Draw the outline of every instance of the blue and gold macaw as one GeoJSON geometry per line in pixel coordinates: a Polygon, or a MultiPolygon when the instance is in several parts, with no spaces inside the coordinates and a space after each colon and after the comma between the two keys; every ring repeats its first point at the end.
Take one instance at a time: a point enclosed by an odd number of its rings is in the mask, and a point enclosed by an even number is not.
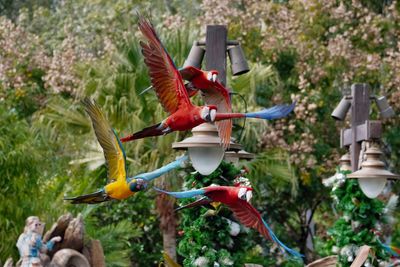
{"type": "Polygon", "coordinates": [[[65,198],[65,200],[69,200],[73,204],[81,204],[79,203],[93,204],[107,201],[115,199],[119,200],[126,199],[139,191],[146,190],[148,182],[168,172],[181,166],[184,161],[187,160],[187,156],[181,157],[175,161],[154,171],[146,173],[139,174],[131,178],[127,177],[126,166],[126,155],[121,143],[114,129],[110,127],[107,121],[98,106],[88,98],[86,98],[82,101],[86,111],[90,116],[96,136],[103,150],[108,170],[109,183],[104,187],[98,191],[90,194],[69,198],[65,198]]]}

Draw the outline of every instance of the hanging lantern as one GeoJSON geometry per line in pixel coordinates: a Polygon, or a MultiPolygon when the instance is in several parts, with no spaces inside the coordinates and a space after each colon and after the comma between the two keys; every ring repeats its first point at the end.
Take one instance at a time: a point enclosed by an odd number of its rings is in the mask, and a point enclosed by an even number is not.
{"type": "MultiPolygon", "coordinates": [[[[225,154],[225,150],[221,145],[221,140],[218,135],[218,131],[215,125],[208,123],[204,123],[192,129],[193,136],[187,138],[180,142],[173,143],[172,147],[175,149],[187,149],[190,158],[193,166],[200,174],[204,175],[208,175],[217,169],[221,162],[225,154]]],[[[241,150],[241,145],[231,142],[230,147],[231,150],[241,150]]]]}
{"type": "Polygon", "coordinates": [[[394,180],[395,179],[400,179],[400,175],[394,174],[389,171],[385,169],[385,164],[380,158],[382,153],[376,143],[372,143],[365,152],[365,160],[361,164],[361,168],[347,176],[349,178],[353,178],[358,179],[359,185],[361,189],[368,198],[374,198],[378,196],[383,190],[385,186],[388,179],[394,180]]]}
{"type": "Polygon", "coordinates": [[[243,150],[235,151],[226,151],[225,153],[224,160],[228,162],[232,163],[235,165],[237,165],[241,159],[250,161],[251,160],[254,158],[254,154],[248,152],[242,149],[243,150]]]}
{"type": "MultiPolygon", "coordinates": [[[[350,171],[352,170],[351,165],[351,159],[349,153],[346,153],[340,158],[339,163],[339,170],[342,171],[350,171]]],[[[324,178],[322,183],[326,186],[330,186],[338,179],[338,175],[342,174],[338,172],[337,171],[334,175],[328,178],[325,179],[324,178]]]]}

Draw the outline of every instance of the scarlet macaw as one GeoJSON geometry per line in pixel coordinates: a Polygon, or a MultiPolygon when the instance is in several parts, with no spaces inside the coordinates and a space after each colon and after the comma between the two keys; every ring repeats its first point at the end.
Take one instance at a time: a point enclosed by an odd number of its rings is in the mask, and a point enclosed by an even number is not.
{"type": "Polygon", "coordinates": [[[209,186],[201,189],[179,192],[170,192],[155,188],[154,189],[158,191],[172,196],[176,198],[189,198],[203,195],[204,197],[197,201],[182,207],[184,208],[189,207],[193,207],[198,205],[202,205],[213,202],[220,202],[228,206],[238,220],[247,227],[254,228],[266,238],[271,240],[278,244],[279,246],[292,255],[296,257],[302,257],[301,253],[289,248],[280,241],[275,235],[272,230],[260,214],[249,202],[252,196],[252,188],[245,186],[209,186]]]}
{"type": "MultiPolygon", "coordinates": [[[[146,128],[127,137],[121,138],[121,142],[125,142],[151,136],[155,136],[167,134],[174,131],[184,131],[189,130],[205,122],[211,122],[223,120],[229,120],[233,118],[250,117],[262,118],[266,119],[284,117],[293,109],[294,105],[288,106],[291,107],[289,111],[287,106],[276,106],[270,109],[264,110],[257,114],[253,113],[244,114],[238,113],[225,113],[217,114],[217,105],[196,106],[191,103],[188,93],[185,88],[181,75],[159,39],[151,23],[146,19],[140,16],[139,21],[139,28],[147,40],[147,43],[140,42],[147,67],[148,67],[152,85],[160,101],[164,108],[170,115],[160,123],[146,128]]],[[[224,138],[224,142],[231,141],[226,139],[227,134],[226,131],[231,131],[229,127],[219,127],[219,134],[224,138]]]]}
{"type": "Polygon", "coordinates": [[[120,200],[125,199],[131,196],[136,192],[146,189],[148,182],[162,175],[171,170],[178,168],[187,158],[187,156],[183,156],[175,161],[152,172],[139,174],[133,177],[127,177],[126,168],[126,157],[125,152],[114,129],[111,128],[98,106],[89,99],[87,97],[82,101],[85,106],[86,111],[90,116],[96,136],[103,150],[107,165],[109,182],[106,186],[96,192],[90,194],[69,198],[65,198],[65,200],[70,200],[72,204],[77,204],[82,203],[93,204],[116,199],[120,200]]]}
{"type": "MultiPolygon", "coordinates": [[[[229,90],[220,83],[217,79],[218,75],[218,71],[214,70],[206,71],[201,70],[192,66],[188,66],[180,70],[180,73],[183,79],[190,81],[189,85],[192,85],[193,87],[201,90],[201,94],[204,101],[207,105],[216,105],[218,113],[230,113],[232,112],[230,95],[229,90]]],[[[215,124],[216,124],[223,147],[226,148],[229,146],[231,140],[232,124],[232,119],[226,119],[228,120],[216,121],[215,124]]],[[[192,86],[185,86],[190,88],[192,86]]]]}

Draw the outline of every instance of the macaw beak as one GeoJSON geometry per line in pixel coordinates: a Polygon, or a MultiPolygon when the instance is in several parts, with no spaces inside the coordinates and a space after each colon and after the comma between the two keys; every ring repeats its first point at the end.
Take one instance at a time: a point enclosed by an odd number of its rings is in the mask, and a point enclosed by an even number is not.
{"type": "Polygon", "coordinates": [[[215,82],[216,82],[217,78],[217,74],[213,74],[212,77],[212,81],[215,82]]]}
{"type": "Polygon", "coordinates": [[[251,202],[250,201],[252,197],[252,191],[250,190],[249,189],[246,193],[246,198],[247,202],[251,202]]]}

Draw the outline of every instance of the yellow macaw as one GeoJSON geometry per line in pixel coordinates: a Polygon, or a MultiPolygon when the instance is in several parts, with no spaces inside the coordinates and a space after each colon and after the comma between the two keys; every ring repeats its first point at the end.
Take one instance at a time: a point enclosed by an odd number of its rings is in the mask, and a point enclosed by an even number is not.
{"type": "Polygon", "coordinates": [[[127,177],[126,166],[126,155],[121,143],[114,129],[111,128],[101,111],[99,107],[88,98],[86,98],[82,101],[89,116],[90,116],[96,136],[103,150],[108,170],[109,183],[104,187],[98,191],[90,194],[69,198],[65,198],[65,200],[70,200],[72,204],[77,204],[82,203],[93,204],[111,200],[114,199],[120,200],[125,199],[131,196],[136,192],[143,190],[147,188],[147,182],[152,180],[173,169],[180,167],[183,161],[187,160],[187,156],[184,156],[165,166],[152,172],[139,174],[131,178],[127,177]]]}

